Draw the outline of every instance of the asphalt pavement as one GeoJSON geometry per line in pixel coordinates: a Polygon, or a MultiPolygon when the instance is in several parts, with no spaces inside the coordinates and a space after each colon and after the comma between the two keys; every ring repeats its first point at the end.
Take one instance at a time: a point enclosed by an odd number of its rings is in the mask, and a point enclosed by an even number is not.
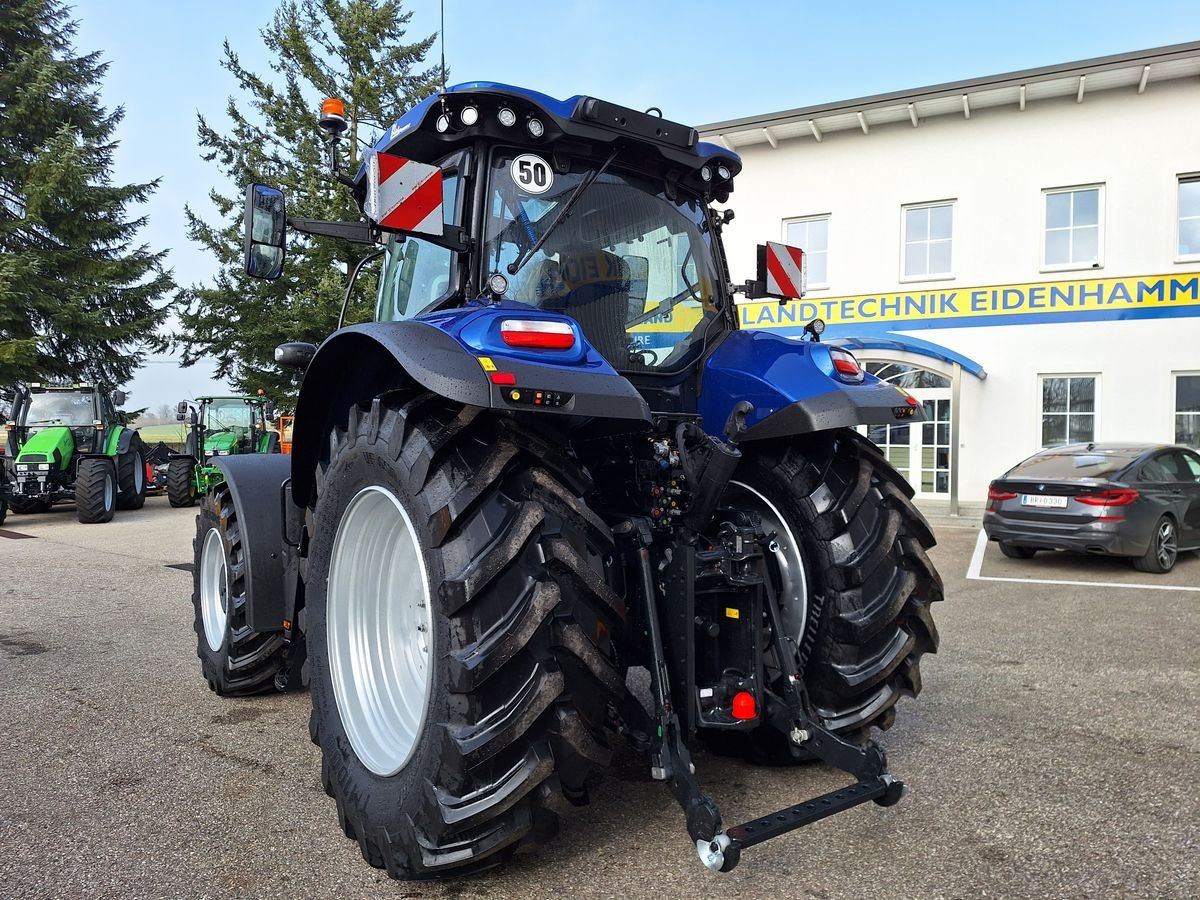
{"type": "MultiPolygon", "coordinates": [[[[699,866],[678,808],[641,762],[614,769],[592,805],[570,814],[557,840],[484,877],[447,882],[398,884],[368,866],[338,827],[332,803],[320,789],[318,753],[307,738],[307,693],[222,701],[200,679],[190,601],[190,561],[195,512],[170,509],[165,498],[151,498],[142,511],[121,513],[108,525],[79,526],[68,506],[43,515],[11,516],[0,532],[0,895],[14,897],[660,897],[1196,897],[1200,890],[1200,591],[1200,558],[1192,554],[1163,582],[1110,562],[1043,556],[1015,563],[986,548],[971,579],[977,530],[943,527],[933,557],[945,577],[947,600],[935,609],[942,650],[922,663],[923,694],[900,705],[896,726],[879,738],[910,795],[890,810],[867,805],[747,851],[735,872],[716,876],[699,866]]],[[[762,768],[700,754],[697,771],[732,823],[833,788],[846,778],[824,767],[762,768]]]]}

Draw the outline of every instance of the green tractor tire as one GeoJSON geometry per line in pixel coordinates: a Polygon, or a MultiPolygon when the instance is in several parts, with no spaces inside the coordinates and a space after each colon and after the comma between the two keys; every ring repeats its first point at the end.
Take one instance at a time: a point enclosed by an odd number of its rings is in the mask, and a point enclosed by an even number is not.
{"type": "Polygon", "coordinates": [[[10,508],[14,513],[23,515],[28,514],[34,514],[48,512],[50,508],[50,503],[45,500],[37,498],[30,498],[13,496],[9,504],[10,508]]]}
{"type": "Polygon", "coordinates": [[[133,510],[142,508],[145,503],[147,487],[145,472],[145,447],[140,436],[134,435],[128,451],[116,458],[119,491],[117,497],[117,508],[123,510],[133,510]]]}
{"type": "Polygon", "coordinates": [[[177,508],[191,507],[195,504],[197,495],[196,486],[196,468],[194,460],[190,458],[174,458],[169,461],[166,480],[168,499],[171,506],[177,508]]]}
{"type": "Polygon", "coordinates": [[[79,461],[75,490],[75,499],[78,521],[85,524],[105,523],[112,520],[116,508],[117,486],[117,471],[113,459],[102,457],[89,457],[79,461]]]}

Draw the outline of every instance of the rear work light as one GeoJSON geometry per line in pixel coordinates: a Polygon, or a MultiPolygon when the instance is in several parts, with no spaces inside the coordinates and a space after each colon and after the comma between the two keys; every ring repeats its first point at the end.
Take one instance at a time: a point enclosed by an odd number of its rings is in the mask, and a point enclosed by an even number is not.
{"type": "Polygon", "coordinates": [[[994,485],[989,485],[988,496],[988,501],[1002,501],[1014,499],[1018,496],[1015,492],[1006,491],[998,488],[994,485]]]}
{"type": "Polygon", "coordinates": [[[840,380],[856,383],[862,382],[864,378],[864,373],[857,360],[850,352],[836,348],[831,348],[830,355],[836,374],[840,380]]]}
{"type": "Polygon", "coordinates": [[[562,350],[573,348],[575,342],[575,335],[570,325],[564,322],[540,320],[520,320],[506,319],[501,322],[501,337],[505,344],[511,347],[562,350]]]}
{"type": "Polygon", "coordinates": [[[1108,489],[1092,493],[1079,495],[1074,498],[1079,502],[1088,505],[1103,506],[1127,506],[1135,502],[1139,497],[1139,492],[1134,489],[1108,489]]]}

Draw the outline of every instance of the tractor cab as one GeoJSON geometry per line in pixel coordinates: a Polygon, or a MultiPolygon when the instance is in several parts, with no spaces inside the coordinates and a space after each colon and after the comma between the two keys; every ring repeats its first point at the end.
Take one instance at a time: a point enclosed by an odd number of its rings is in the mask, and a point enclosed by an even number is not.
{"type": "Polygon", "coordinates": [[[280,452],[280,433],[269,425],[276,417],[274,404],[260,393],[255,396],[208,396],[198,398],[198,409],[185,400],[178,403],[176,411],[176,419],[185,424],[187,435],[183,452],[170,454],[166,462],[166,484],[169,501],[175,507],[190,506],[213,485],[222,479],[214,464],[215,458],[280,452]]]}

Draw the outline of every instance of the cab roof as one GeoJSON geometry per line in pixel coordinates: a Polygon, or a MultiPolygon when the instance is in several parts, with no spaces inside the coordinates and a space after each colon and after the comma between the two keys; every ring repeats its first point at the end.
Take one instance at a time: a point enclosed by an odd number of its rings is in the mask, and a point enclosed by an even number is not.
{"type": "Polygon", "coordinates": [[[483,138],[536,150],[574,152],[597,146],[603,151],[620,138],[640,151],[627,164],[678,170],[682,181],[708,164],[711,177],[700,185],[717,187],[713,173],[722,164],[728,171],[727,183],[741,170],[741,161],[737,154],[720,145],[699,141],[698,130],[647,112],[641,112],[580,94],[561,100],[524,88],[495,82],[475,81],[452,86],[423,100],[396,120],[374,145],[376,151],[394,154],[431,164],[459,147],[483,138]],[[498,115],[503,108],[516,116],[512,125],[502,125],[498,115]],[[470,106],[477,111],[473,124],[464,123],[462,112],[470,106]],[[538,135],[529,123],[535,120],[542,125],[538,135]]]}

